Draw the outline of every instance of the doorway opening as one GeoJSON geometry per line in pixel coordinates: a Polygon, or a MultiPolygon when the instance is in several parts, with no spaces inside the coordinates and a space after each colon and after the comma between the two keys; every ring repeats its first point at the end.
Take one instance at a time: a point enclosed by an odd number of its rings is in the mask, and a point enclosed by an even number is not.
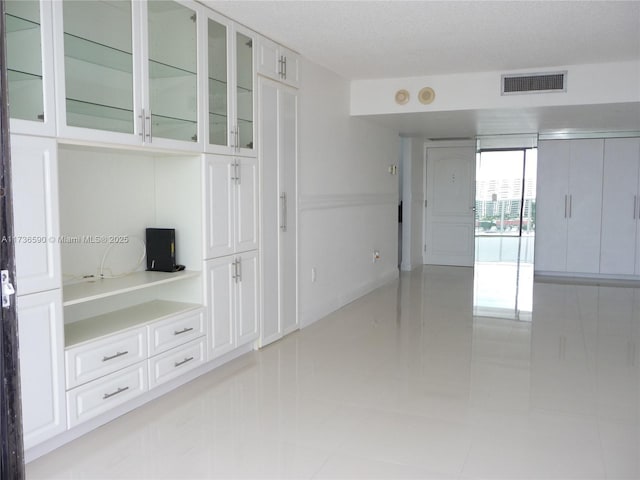
{"type": "Polygon", "coordinates": [[[474,315],[530,320],[532,305],[533,260],[535,232],[537,149],[533,148],[482,150],[477,153],[476,160],[474,299],[474,315]]]}

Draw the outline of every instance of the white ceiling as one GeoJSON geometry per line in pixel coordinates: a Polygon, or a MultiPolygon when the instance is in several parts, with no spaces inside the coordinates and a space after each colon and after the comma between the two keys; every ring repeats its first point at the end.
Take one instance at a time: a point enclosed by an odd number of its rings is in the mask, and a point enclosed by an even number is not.
{"type": "MultiPolygon", "coordinates": [[[[239,22],[297,51],[310,60],[324,66],[348,79],[399,77],[485,71],[503,71],[565,65],[633,60],[640,58],[640,1],[457,1],[402,1],[394,0],[372,1],[284,1],[202,0],[205,4],[239,22]]],[[[583,129],[584,113],[574,108],[550,112],[540,109],[508,115],[510,130],[530,127],[550,130],[557,124],[573,123],[577,129],[583,129]]],[[[494,133],[495,127],[506,122],[490,112],[469,112],[438,115],[443,118],[456,117],[456,122],[444,122],[447,128],[494,133]]],[[[381,120],[402,133],[433,134],[420,126],[437,125],[437,113],[386,116],[381,120]]],[[[640,130],[640,114],[626,112],[616,123],[635,122],[626,125],[626,129],[640,130]]],[[[609,116],[616,111],[603,105],[603,115],[609,116]]],[[[448,136],[464,136],[452,132],[448,136]]]]}

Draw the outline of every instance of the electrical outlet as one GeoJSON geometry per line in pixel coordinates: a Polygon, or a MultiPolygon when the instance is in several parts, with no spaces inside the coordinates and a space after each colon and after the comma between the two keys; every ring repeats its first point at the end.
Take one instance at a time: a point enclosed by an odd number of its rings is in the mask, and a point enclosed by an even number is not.
{"type": "Polygon", "coordinates": [[[316,268],[314,267],[312,267],[311,270],[311,279],[312,283],[315,283],[317,278],[316,268]]]}

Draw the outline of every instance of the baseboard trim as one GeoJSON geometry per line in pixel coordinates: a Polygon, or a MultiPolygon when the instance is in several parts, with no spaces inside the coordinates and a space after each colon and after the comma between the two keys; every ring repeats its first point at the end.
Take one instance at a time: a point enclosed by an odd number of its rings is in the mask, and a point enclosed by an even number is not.
{"type": "Polygon", "coordinates": [[[640,277],[633,275],[617,275],[595,274],[589,274],[570,272],[560,272],[534,271],[534,281],[542,283],[551,283],[574,284],[600,286],[611,286],[636,287],[640,287],[640,277]]]}
{"type": "Polygon", "coordinates": [[[339,295],[331,299],[320,306],[301,312],[300,319],[300,328],[304,328],[310,325],[345,306],[363,296],[399,278],[399,270],[393,269],[370,281],[360,285],[345,294],[339,295]]]}

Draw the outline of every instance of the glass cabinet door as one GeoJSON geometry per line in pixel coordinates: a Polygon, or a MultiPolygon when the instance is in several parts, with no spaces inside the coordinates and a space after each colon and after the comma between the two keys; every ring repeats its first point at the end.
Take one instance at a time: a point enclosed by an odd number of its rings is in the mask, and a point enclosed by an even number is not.
{"type": "Polygon", "coordinates": [[[23,120],[40,123],[45,123],[45,115],[53,112],[46,112],[44,95],[45,85],[43,74],[43,55],[41,15],[41,6],[39,0],[7,0],[5,14],[6,36],[6,45],[8,78],[9,116],[13,119],[23,120]]]}
{"type": "Polygon", "coordinates": [[[130,0],[109,1],[95,0],[64,0],[63,7],[64,41],[64,70],[66,117],[66,126],[78,127],[133,134],[135,117],[134,108],[134,68],[132,30],[132,5],[130,0]]]}
{"type": "Polygon", "coordinates": [[[229,87],[228,83],[227,52],[228,47],[227,36],[227,27],[211,19],[208,19],[207,33],[208,39],[208,86],[209,144],[226,147],[229,145],[230,120],[229,115],[229,87]]]}
{"type": "Polygon", "coordinates": [[[148,47],[149,105],[151,113],[151,132],[145,132],[147,136],[190,142],[198,142],[197,104],[198,100],[197,71],[197,19],[194,11],[176,2],[161,0],[147,1],[148,33],[148,47]]]}
{"type": "Polygon", "coordinates": [[[253,150],[254,146],[254,74],[253,47],[253,39],[246,35],[240,32],[236,32],[236,95],[237,131],[235,144],[240,150],[247,149],[253,150]]]}

